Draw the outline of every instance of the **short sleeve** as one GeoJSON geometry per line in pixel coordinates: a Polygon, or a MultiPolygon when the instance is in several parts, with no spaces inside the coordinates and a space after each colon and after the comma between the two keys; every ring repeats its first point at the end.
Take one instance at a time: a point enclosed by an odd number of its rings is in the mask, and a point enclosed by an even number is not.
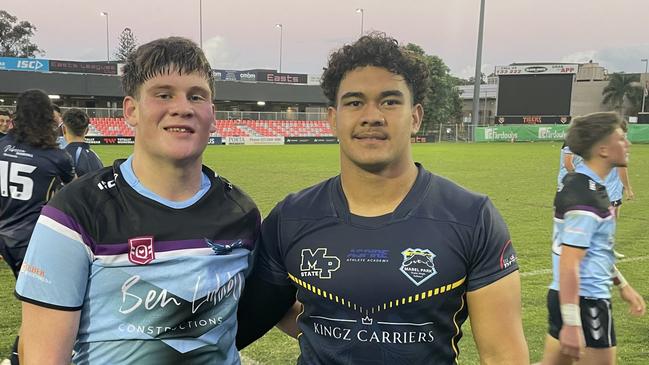
{"type": "Polygon", "coordinates": [[[595,232],[598,224],[597,219],[593,213],[589,211],[575,210],[570,210],[565,213],[563,229],[557,238],[557,242],[574,247],[584,248],[588,248],[590,245],[593,233],[595,232]]]}
{"type": "Polygon", "coordinates": [[[288,276],[287,270],[282,257],[281,222],[280,215],[281,203],[274,208],[262,223],[261,232],[259,239],[256,245],[257,255],[252,275],[276,285],[291,285],[288,276]]]}
{"type": "Polygon", "coordinates": [[[16,285],[16,295],[21,300],[45,307],[63,310],[80,310],[83,305],[87,286],[92,254],[88,246],[84,243],[83,238],[73,219],[61,211],[50,206],[46,206],[38,220],[29,243],[16,285]]]}
{"type": "Polygon", "coordinates": [[[74,179],[75,175],[75,169],[73,164],[72,157],[66,152],[63,149],[62,152],[58,167],[61,179],[62,182],[66,184],[70,182],[74,179]]]}
{"type": "Polygon", "coordinates": [[[474,230],[473,241],[470,246],[471,248],[468,278],[468,290],[472,291],[490,284],[498,280],[514,271],[518,270],[517,255],[512,244],[511,238],[506,225],[500,214],[490,200],[486,199],[480,210],[474,230]]]}

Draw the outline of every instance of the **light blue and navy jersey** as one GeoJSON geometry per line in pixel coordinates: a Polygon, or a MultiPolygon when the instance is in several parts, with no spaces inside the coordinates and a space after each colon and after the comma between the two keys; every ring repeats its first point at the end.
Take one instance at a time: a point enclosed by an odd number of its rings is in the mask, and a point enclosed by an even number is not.
{"type": "Polygon", "coordinates": [[[611,202],[623,199],[623,193],[624,187],[619,174],[617,166],[616,168],[613,168],[604,181],[605,186],[611,202]]]}
{"type": "Polygon", "coordinates": [[[82,364],[239,364],[239,356],[234,344],[238,301],[249,266],[251,251],[258,234],[260,221],[259,211],[251,200],[237,188],[204,167],[201,189],[194,197],[184,202],[169,202],[143,187],[133,173],[129,160],[87,175],[65,188],[44,208],[34,231],[16,287],[16,294],[21,300],[49,308],[81,312],[73,363],[82,364]]]}
{"type": "Polygon", "coordinates": [[[64,150],[71,156],[75,166],[76,175],[80,177],[87,173],[103,168],[103,164],[97,154],[90,149],[90,144],[83,142],[71,142],[65,146],[64,150]]]}
{"type": "Polygon", "coordinates": [[[610,208],[610,201],[605,187],[602,180],[585,164],[580,164],[574,173],[567,174],[563,181],[563,185],[556,194],[554,204],[555,208],[553,234],[553,279],[550,289],[559,290],[559,265],[562,246],[569,246],[587,250],[580,264],[580,281],[579,296],[605,299],[611,297],[610,290],[612,283],[612,274],[615,258],[613,251],[615,227],[615,220],[610,208]]]}
{"type": "Polygon", "coordinates": [[[559,187],[561,184],[563,179],[568,172],[566,168],[564,160],[567,155],[571,155],[572,157],[573,166],[577,167],[578,165],[582,163],[583,159],[582,157],[578,155],[573,153],[568,146],[564,143],[562,146],[560,156],[559,172],[557,177],[558,185],[559,187]]]}
{"type": "Polygon", "coordinates": [[[60,188],[62,183],[68,183],[74,178],[75,172],[72,161],[68,154],[57,148],[50,148],[46,149],[16,142],[12,133],[0,140],[0,240],[12,247],[25,246],[28,242],[41,210],[45,204],[60,188]]]}
{"type": "Polygon", "coordinates": [[[462,336],[461,326],[468,316],[466,294],[490,284],[518,269],[517,258],[506,226],[497,210],[487,197],[470,192],[450,181],[432,174],[418,164],[418,176],[411,190],[394,212],[380,217],[362,217],[351,214],[338,176],[288,197],[276,206],[264,222],[254,276],[277,285],[294,285],[297,289],[297,298],[305,307],[298,320],[301,355],[298,363],[311,365],[358,364],[455,364],[458,358],[458,342],[462,336]]]}

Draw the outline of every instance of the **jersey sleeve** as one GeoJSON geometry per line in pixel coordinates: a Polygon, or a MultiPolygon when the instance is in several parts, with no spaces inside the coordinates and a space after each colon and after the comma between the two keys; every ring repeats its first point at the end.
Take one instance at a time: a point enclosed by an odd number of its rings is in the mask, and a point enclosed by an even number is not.
{"type": "Polygon", "coordinates": [[[261,232],[259,239],[256,245],[256,258],[252,276],[262,278],[262,279],[273,284],[282,285],[291,285],[288,276],[286,267],[282,258],[281,221],[280,217],[281,203],[274,208],[262,223],[261,232]]]}
{"type": "Polygon", "coordinates": [[[481,209],[475,226],[471,248],[468,278],[468,290],[472,291],[490,284],[498,280],[514,271],[518,270],[517,255],[512,245],[511,238],[506,225],[503,219],[498,211],[489,199],[486,199],[481,209]]]}
{"type": "Polygon", "coordinates": [[[69,153],[61,149],[61,157],[59,160],[58,166],[61,180],[65,185],[70,182],[74,179],[75,175],[75,170],[72,158],[69,153]]]}
{"type": "Polygon", "coordinates": [[[69,311],[80,310],[83,304],[89,275],[89,270],[92,259],[92,254],[83,230],[74,219],[62,211],[49,205],[44,207],[33,232],[16,285],[16,295],[20,300],[45,307],[69,311]]]}
{"type": "Polygon", "coordinates": [[[588,248],[590,245],[593,233],[596,231],[598,218],[593,212],[576,209],[565,212],[563,230],[560,231],[557,237],[557,241],[564,245],[566,245],[581,248],[588,248]]]}

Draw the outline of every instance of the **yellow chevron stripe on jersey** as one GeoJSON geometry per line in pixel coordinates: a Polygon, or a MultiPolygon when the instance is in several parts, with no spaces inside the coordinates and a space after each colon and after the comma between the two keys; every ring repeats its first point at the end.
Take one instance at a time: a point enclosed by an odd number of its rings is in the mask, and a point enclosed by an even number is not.
{"type": "MultiPolygon", "coordinates": [[[[394,307],[398,307],[401,304],[411,303],[430,298],[437,295],[450,291],[462,285],[465,281],[467,277],[463,277],[455,282],[448,284],[420,293],[406,297],[401,298],[378,305],[366,311],[363,307],[335,295],[335,303],[339,303],[339,298],[341,304],[348,307],[363,313],[371,312],[373,314],[382,310],[386,310],[394,307]]],[[[334,295],[331,293],[316,287],[288,273],[289,279],[306,289],[333,302],[334,300],[334,295]]]]}

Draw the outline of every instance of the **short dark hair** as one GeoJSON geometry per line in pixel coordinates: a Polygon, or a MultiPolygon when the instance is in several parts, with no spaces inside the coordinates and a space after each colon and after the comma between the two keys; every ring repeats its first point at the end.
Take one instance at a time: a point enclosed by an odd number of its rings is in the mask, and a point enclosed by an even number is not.
{"type": "Polygon", "coordinates": [[[61,114],[61,110],[59,106],[55,104],[52,104],[53,107],[53,111],[57,112],[57,113],[61,114]]]}
{"type": "Polygon", "coordinates": [[[566,137],[566,143],[572,152],[582,157],[586,160],[591,160],[592,147],[613,133],[618,128],[623,128],[624,122],[617,112],[597,112],[574,118],[572,121],[566,137]]]}
{"type": "Polygon", "coordinates": [[[423,102],[427,90],[430,84],[428,68],[421,57],[399,45],[398,41],[380,32],[373,32],[360,38],[353,44],[344,46],[331,54],[322,77],[321,86],[330,106],[335,106],[337,102],[336,98],[341,81],[347,73],[360,67],[371,66],[384,68],[393,73],[403,77],[413,96],[413,104],[419,104],[423,102]]]}
{"type": "Polygon", "coordinates": [[[127,96],[139,98],[139,89],[146,81],[156,76],[176,71],[180,74],[187,74],[196,72],[205,77],[208,82],[211,93],[214,95],[213,83],[214,79],[210,65],[202,50],[191,40],[180,37],[171,37],[154,40],[139,47],[129,55],[122,69],[122,88],[127,96]]]}
{"type": "Polygon", "coordinates": [[[0,115],[7,116],[10,118],[11,118],[11,114],[8,110],[0,109],[0,115]]]}
{"type": "Polygon", "coordinates": [[[58,130],[55,123],[53,113],[54,111],[53,106],[47,94],[41,90],[31,89],[22,93],[17,97],[16,106],[13,123],[14,126],[10,133],[14,135],[16,142],[22,143],[26,143],[34,147],[45,148],[54,148],[58,147],[57,139],[58,135],[58,130]]]}
{"type": "Polygon", "coordinates": [[[62,116],[64,124],[67,130],[74,135],[79,137],[83,137],[87,128],[89,124],[89,118],[87,114],[80,109],[73,108],[66,111],[62,116]]]}

